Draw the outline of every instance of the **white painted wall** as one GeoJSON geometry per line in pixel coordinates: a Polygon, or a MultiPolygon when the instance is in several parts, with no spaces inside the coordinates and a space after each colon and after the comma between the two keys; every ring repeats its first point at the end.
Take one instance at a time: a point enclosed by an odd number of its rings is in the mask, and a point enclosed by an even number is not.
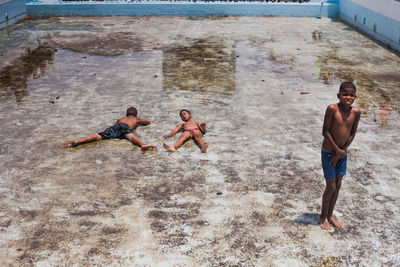
{"type": "Polygon", "coordinates": [[[400,1],[394,0],[340,0],[340,5],[339,18],[376,39],[389,46],[400,53],[400,1]]]}
{"type": "Polygon", "coordinates": [[[396,20],[400,22],[400,3],[399,1],[391,0],[349,0],[361,6],[365,7],[383,15],[396,20]]]}

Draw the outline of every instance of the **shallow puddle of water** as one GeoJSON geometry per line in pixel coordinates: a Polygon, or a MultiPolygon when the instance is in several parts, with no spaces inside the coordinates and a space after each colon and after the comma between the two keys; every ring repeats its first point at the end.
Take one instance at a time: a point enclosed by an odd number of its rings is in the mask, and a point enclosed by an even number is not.
{"type": "Polygon", "coordinates": [[[28,86],[30,79],[38,79],[46,74],[47,69],[53,64],[53,57],[56,49],[45,44],[41,44],[32,51],[30,51],[24,56],[19,58],[10,65],[0,70],[0,101],[9,97],[15,97],[16,102],[21,102],[28,93],[30,89],[28,86]]]}

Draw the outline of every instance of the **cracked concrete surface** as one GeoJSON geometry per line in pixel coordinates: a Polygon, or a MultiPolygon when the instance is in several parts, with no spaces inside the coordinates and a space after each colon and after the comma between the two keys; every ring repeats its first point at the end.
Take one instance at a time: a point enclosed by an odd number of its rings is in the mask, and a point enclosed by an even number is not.
{"type": "MultiPolygon", "coordinates": [[[[399,57],[340,22],[327,19],[298,18],[234,17],[187,18],[181,17],[100,17],[96,18],[58,18],[27,20],[0,31],[0,193],[0,262],[1,266],[100,265],[149,266],[235,266],[394,266],[399,265],[399,187],[400,167],[399,107],[400,63],[399,57]],[[350,150],[348,173],[344,179],[335,214],[344,223],[342,228],[324,232],[317,224],[324,181],[320,164],[320,151],[323,114],[327,105],[335,102],[340,81],[355,81],[358,88],[356,105],[363,110],[358,132],[350,150]],[[143,141],[158,145],[159,152],[143,152],[125,140],[105,140],[70,149],[61,149],[62,142],[101,131],[123,115],[129,106],[137,106],[140,117],[152,120],[152,125],[136,129],[136,133],[143,141]],[[178,111],[182,108],[192,109],[194,119],[207,122],[208,132],[204,137],[211,145],[204,155],[191,140],[173,154],[162,149],[163,136],[180,122],[178,111]]],[[[167,140],[172,143],[179,135],[167,140]]]]}

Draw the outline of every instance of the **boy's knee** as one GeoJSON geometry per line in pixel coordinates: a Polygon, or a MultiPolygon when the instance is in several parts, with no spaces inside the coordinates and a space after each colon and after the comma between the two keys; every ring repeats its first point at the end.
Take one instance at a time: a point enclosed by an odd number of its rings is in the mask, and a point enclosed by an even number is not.
{"type": "Polygon", "coordinates": [[[335,186],[336,190],[340,190],[341,186],[341,182],[338,182],[338,184],[337,182],[335,186]]]}
{"type": "Polygon", "coordinates": [[[135,139],[135,135],[132,133],[128,133],[130,134],[126,134],[125,137],[127,139],[131,141],[135,139]]]}
{"type": "Polygon", "coordinates": [[[194,138],[198,139],[202,137],[202,134],[198,132],[194,132],[193,134],[194,138]]]}
{"type": "Polygon", "coordinates": [[[342,181],[342,177],[343,179],[344,175],[341,175],[337,176],[335,180],[336,180],[335,186],[336,184],[336,188],[338,191],[341,187],[342,181]]]}
{"type": "Polygon", "coordinates": [[[327,181],[327,185],[326,187],[327,191],[332,192],[334,192],[337,188],[336,183],[333,181],[329,181],[328,183],[327,181]]]}

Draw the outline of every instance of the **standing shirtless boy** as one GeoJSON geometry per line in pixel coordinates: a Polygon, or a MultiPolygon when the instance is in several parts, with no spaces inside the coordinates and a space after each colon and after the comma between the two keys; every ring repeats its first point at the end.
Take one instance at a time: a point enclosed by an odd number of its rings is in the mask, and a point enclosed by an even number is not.
{"type": "Polygon", "coordinates": [[[322,132],[324,137],[321,155],[323,171],[326,182],[326,187],[322,199],[322,205],[321,214],[319,217],[319,223],[322,228],[328,230],[331,224],[335,227],[341,227],[341,223],[333,217],[333,211],[337,200],[343,177],[346,173],[347,161],[347,149],[354,139],[360,117],[360,109],[351,106],[354,102],[356,98],[356,88],[354,84],[350,82],[345,82],[340,85],[338,96],[340,102],[337,104],[332,104],[327,107],[324,119],[323,128],[322,132]]]}
{"type": "Polygon", "coordinates": [[[189,139],[194,139],[201,149],[201,152],[205,153],[208,147],[208,143],[203,141],[202,134],[206,134],[206,122],[201,123],[191,120],[192,115],[190,111],[183,108],[180,112],[180,116],[183,122],[178,125],[170,134],[164,135],[164,139],[170,137],[177,133],[178,131],[183,130],[183,132],[174,146],[163,143],[164,148],[171,152],[175,152],[177,149],[183,145],[183,143],[189,139]]]}
{"type": "Polygon", "coordinates": [[[135,107],[131,107],[127,109],[127,113],[125,117],[120,118],[115,125],[108,128],[102,132],[74,141],[69,141],[64,144],[64,148],[78,146],[82,144],[91,142],[103,139],[115,139],[117,138],[122,139],[126,139],[130,141],[134,144],[139,146],[143,150],[149,150],[156,151],[158,147],[151,145],[145,145],[139,138],[134,135],[133,130],[139,125],[148,125],[152,122],[137,117],[137,111],[135,107]]]}

